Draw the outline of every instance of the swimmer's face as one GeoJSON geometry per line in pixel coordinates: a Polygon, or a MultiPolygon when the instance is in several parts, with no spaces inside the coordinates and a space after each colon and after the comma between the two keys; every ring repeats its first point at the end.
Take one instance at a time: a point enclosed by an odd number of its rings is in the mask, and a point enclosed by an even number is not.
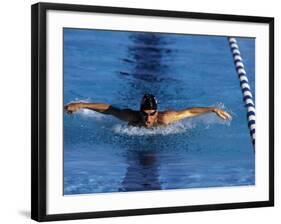
{"type": "Polygon", "coordinates": [[[158,111],[156,110],[142,110],[141,113],[142,120],[145,126],[149,128],[150,127],[151,127],[156,123],[157,119],[158,111]]]}

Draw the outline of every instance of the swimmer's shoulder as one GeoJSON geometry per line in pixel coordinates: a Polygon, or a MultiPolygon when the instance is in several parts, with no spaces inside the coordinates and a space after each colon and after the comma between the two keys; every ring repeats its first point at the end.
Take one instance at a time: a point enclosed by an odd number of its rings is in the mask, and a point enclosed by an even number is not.
{"type": "Polygon", "coordinates": [[[128,123],[137,123],[141,121],[141,119],[140,112],[135,110],[129,109],[125,109],[125,110],[130,116],[130,122],[128,123]]]}
{"type": "Polygon", "coordinates": [[[159,111],[158,114],[158,123],[161,125],[165,125],[170,124],[173,119],[174,115],[175,117],[175,112],[173,111],[159,111]]]}

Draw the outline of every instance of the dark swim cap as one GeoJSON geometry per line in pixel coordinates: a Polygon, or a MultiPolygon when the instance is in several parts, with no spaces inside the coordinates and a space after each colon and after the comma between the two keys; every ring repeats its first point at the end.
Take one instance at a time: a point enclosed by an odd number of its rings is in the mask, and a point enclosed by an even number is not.
{"type": "Polygon", "coordinates": [[[142,99],[141,103],[140,108],[141,111],[146,110],[157,110],[157,101],[154,95],[150,94],[145,94],[142,99]]]}

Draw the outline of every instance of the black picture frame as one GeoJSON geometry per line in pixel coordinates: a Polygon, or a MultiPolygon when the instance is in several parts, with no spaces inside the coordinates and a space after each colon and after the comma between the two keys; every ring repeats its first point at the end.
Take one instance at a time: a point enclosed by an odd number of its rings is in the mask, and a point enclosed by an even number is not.
{"type": "Polygon", "coordinates": [[[200,13],[177,11],[171,11],[129,8],[95,6],[66,4],[42,3],[32,4],[31,30],[32,42],[31,57],[32,61],[31,68],[32,77],[31,90],[32,95],[31,116],[32,137],[31,174],[32,178],[31,183],[31,218],[37,221],[47,221],[110,217],[155,214],[199,211],[246,208],[274,206],[274,18],[264,17],[200,13]],[[46,211],[46,181],[47,177],[46,168],[46,148],[47,140],[46,135],[47,121],[46,102],[47,98],[46,87],[46,62],[47,58],[46,53],[47,41],[46,43],[47,29],[46,25],[47,19],[46,14],[48,10],[83,12],[88,13],[95,12],[116,14],[164,17],[175,18],[185,18],[235,22],[249,22],[265,24],[269,24],[269,109],[269,174],[269,200],[263,201],[236,203],[213,204],[203,205],[150,208],[144,208],[125,210],[104,211],[98,212],[68,213],[66,214],[47,214],[46,211]]]}

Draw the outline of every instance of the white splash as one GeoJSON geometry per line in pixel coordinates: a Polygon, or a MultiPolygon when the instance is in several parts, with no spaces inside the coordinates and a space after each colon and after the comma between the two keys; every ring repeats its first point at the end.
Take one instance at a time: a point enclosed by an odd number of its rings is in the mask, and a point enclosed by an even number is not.
{"type": "Polygon", "coordinates": [[[120,134],[132,136],[136,136],[153,135],[167,135],[181,133],[185,132],[188,129],[192,129],[193,127],[191,123],[184,122],[178,122],[173,124],[165,126],[161,126],[152,128],[139,127],[129,126],[125,124],[119,124],[115,125],[112,129],[115,133],[120,134]]]}
{"type": "Polygon", "coordinates": [[[105,119],[105,116],[107,115],[102,114],[92,110],[86,109],[82,109],[77,112],[75,113],[84,117],[88,117],[93,118],[99,120],[105,119]]]}

